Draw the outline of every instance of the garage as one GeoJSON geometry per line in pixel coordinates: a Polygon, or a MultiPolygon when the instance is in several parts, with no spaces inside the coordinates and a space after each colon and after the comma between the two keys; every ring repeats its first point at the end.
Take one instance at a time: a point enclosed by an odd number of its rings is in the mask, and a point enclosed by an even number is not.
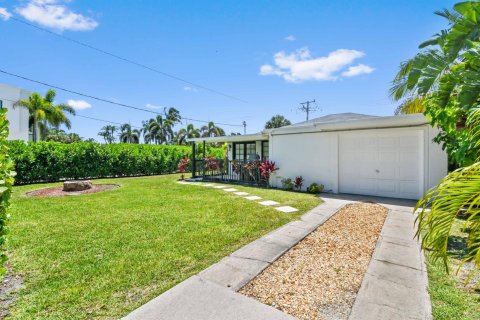
{"type": "Polygon", "coordinates": [[[352,133],[339,134],[339,193],[346,193],[412,199],[417,199],[422,195],[424,178],[423,169],[423,131],[410,129],[362,131],[352,133]]]}
{"type": "Polygon", "coordinates": [[[446,152],[433,139],[439,134],[439,129],[431,126],[428,119],[422,114],[415,114],[388,116],[379,116],[351,113],[337,113],[323,116],[280,128],[268,129],[255,134],[236,136],[195,138],[190,140],[196,142],[226,142],[228,146],[228,159],[248,162],[245,151],[249,149],[249,153],[256,153],[256,158],[273,161],[279,169],[270,176],[270,185],[279,188],[284,188],[284,181],[292,180],[302,176],[303,182],[301,190],[305,191],[310,184],[315,183],[324,185],[324,193],[342,193],[418,200],[428,189],[438,184],[448,171],[448,161],[446,152]]]}

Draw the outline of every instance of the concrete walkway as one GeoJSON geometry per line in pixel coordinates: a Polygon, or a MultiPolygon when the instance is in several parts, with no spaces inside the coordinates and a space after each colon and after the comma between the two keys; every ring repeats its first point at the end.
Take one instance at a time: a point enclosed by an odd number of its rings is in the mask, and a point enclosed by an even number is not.
{"type": "Polygon", "coordinates": [[[213,320],[236,319],[240,320],[261,319],[295,319],[274,308],[242,295],[236,292],[279,257],[327,220],[346,204],[358,201],[374,201],[390,209],[379,240],[351,313],[350,319],[430,319],[430,302],[426,287],[427,281],[423,257],[419,249],[419,244],[413,240],[413,217],[411,213],[413,203],[409,201],[379,198],[339,195],[321,195],[325,202],[302,216],[300,220],[291,222],[245,246],[205,270],[181,283],[129,314],[125,319],[155,319],[170,320],[183,319],[213,320]]]}

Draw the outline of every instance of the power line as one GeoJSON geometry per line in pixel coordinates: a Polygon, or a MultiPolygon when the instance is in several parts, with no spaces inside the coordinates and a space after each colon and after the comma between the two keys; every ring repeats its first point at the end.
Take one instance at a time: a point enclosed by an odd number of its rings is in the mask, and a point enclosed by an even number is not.
{"type": "MultiPolygon", "coordinates": [[[[43,85],[44,86],[52,88],[77,95],[92,99],[103,102],[123,107],[137,110],[155,114],[159,115],[163,115],[163,113],[158,112],[138,107],[113,101],[107,99],[101,98],[87,94],[82,93],[72,90],[53,85],[40,81],[16,74],[8,72],[4,70],[0,69],[0,72],[8,75],[14,77],[22,79],[31,82],[43,85]]],[[[214,123],[219,125],[228,126],[243,127],[243,124],[228,124],[224,123],[214,122],[214,123]]],[[[198,122],[207,123],[214,121],[199,120],[190,118],[182,117],[182,119],[198,122]]]]}
{"type": "Polygon", "coordinates": [[[50,34],[84,47],[112,57],[125,62],[142,68],[162,75],[170,78],[190,85],[218,95],[244,103],[248,103],[247,101],[214,89],[209,88],[199,84],[195,83],[174,75],[164,72],[160,70],[121,56],[93,46],[91,45],[74,39],[52,31],[11,16],[7,16],[0,12],[0,14],[12,20],[17,22],[50,34]]]}

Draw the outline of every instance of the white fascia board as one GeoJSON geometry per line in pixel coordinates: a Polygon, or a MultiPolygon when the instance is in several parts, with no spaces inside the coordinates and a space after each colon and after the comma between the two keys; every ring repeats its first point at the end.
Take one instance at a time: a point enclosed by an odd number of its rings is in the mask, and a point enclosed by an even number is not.
{"type": "Polygon", "coordinates": [[[205,142],[209,143],[226,142],[242,142],[249,141],[268,140],[268,134],[260,133],[256,134],[242,135],[231,136],[211,137],[207,137],[195,138],[187,139],[187,142],[205,142]]]}

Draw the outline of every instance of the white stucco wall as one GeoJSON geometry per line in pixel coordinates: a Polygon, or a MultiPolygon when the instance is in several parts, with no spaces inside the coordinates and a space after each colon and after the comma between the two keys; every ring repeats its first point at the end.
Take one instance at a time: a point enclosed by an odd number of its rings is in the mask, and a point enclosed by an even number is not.
{"type": "MultiPolygon", "coordinates": [[[[294,178],[300,175],[305,179],[304,186],[308,186],[313,182],[322,183],[325,187],[325,191],[336,193],[339,191],[339,154],[338,156],[339,136],[343,131],[335,132],[318,132],[275,135],[270,135],[270,160],[275,161],[279,169],[271,178],[271,184],[281,188],[281,178],[294,178]]],[[[424,174],[424,191],[438,183],[447,173],[448,166],[446,153],[442,150],[440,146],[432,141],[437,132],[437,129],[433,129],[428,125],[424,125],[419,127],[415,127],[415,130],[424,130],[424,162],[423,166],[424,174]]],[[[409,128],[392,128],[390,129],[377,129],[383,132],[398,132],[398,130],[409,130],[409,128]]],[[[367,131],[375,132],[375,129],[367,131]]]]}
{"type": "Polygon", "coordinates": [[[20,107],[14,108],[13,107],[14,102],[23,99],[28,99],[31,93],[23,89],[16,87],[4,84],[0,84],[0,100],[2,100],[3,108],[7,108],[7,118],[10,122],[9,131],[9,140],[21,140],[28,141],[29,137],[28,114],[28,109],[20,107]]]}

